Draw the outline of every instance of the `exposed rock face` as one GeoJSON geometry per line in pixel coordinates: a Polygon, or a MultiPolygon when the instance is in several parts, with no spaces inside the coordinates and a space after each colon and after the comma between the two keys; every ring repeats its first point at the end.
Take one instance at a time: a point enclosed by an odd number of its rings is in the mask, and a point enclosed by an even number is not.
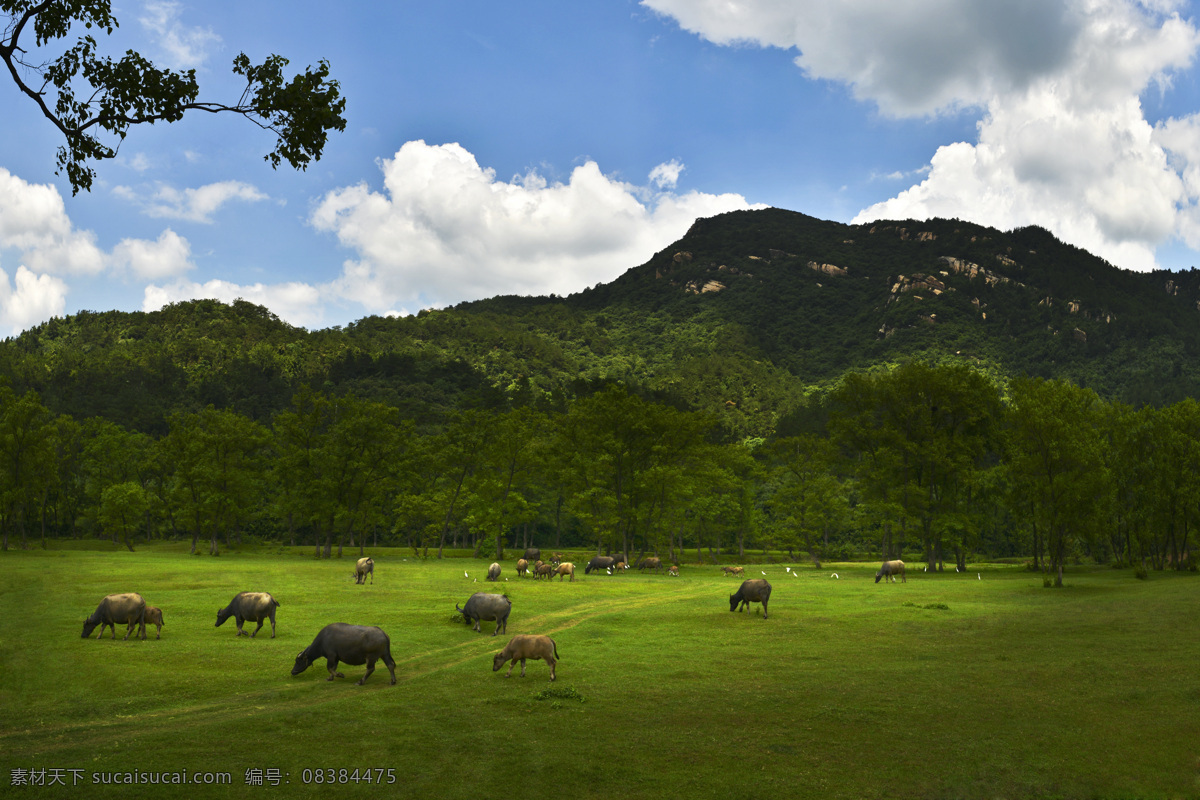
{"type": "Polygon", "coordinates": [[[677,264],[682,264],[691,262],[693,258],[692,253],[684,251],[678,252],[673,256],[673,262],[677,264]]]}
{"type": "Polygon", "coordinates": [[[808,261],[808,267],[813,270],[824,273],[831,276],[843,276],[848,274],[848,269],[835,266],[831,264],[820,264],[814,261],[808,261]]]}
{"type": "Polygon", "coordinates": [[[1076,327],[1073,331],[1073,336],[1076,341],[1083,343],[1087,343],[1087,336],[1086,332],[1076,327]]]}
{"type": "Polygon", "coordinates": [[[721,291],[728,287],[718,281],[712,280],[705,281],[700,280],[689,283],[685,288],[690,294],[697,294],[721,291]]]}
{"type": "Polygon", "coordinates": [[[917,241],[933,241],[937,239],[936,234],[927,231],[918,233],[917,237],[917,241]]]}
{"type": "Polygon", "coordinates": [[[990,271],[975,264],[952,256],[942,256],[937,260],[943,263],[952,271],[958,274],[965,274],[968,278],[973,280],[977,277],[982,277],[988,285],[993,285],[1011,282],[1009,278],[990,271]]]}
{"type": "Polygon", "coordinates": [[[948,290],[946,285],[935,277],[926,275],[922,273],[917,273],[910,277],[899,276],[891,291],[893,295],[919,290],[929,291],[938,296],[948,290]]]}

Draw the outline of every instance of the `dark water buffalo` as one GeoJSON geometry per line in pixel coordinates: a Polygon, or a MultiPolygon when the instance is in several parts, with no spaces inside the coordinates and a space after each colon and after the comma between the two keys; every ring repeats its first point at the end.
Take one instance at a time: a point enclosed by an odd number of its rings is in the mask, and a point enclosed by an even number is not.
{"type": "Polygon", "coordinates": [[[275,638],[276,623],[275,619],[276,609],[280,604],[267,592],[242,592],[237,594],[226,608],[218,611],[215,627],[220,627],[230,616],[235,618],[237,629],[236,637],[244,634],[243,625],[245,621],[257,622],[258,626],[250,635],[253,639],[263,626],[265,620],[269,620],[272,626],[271,638],[275,638]]]}
{"type": "Polygon", "coordinates": [[[124,640],[128,639],[135,625],[140,625],[139,639],[146,639],[145,624],[145,615],[146,603],[139,593],[125,593],[106,596],[100,603],[94,613],[85,620],[81,638],[89,638],[96,627],[100,626],[101,632],[98,638],[102,638],[106,626],[112,628],[112,638],[115,639],[116,624],[120,623],[129,625],[124,640]]]}
{"type": "Polygon", "coordinates": [[[379,627],[333,623],[324,627],[317,635],[311,644],[297,655],[291,674],[295,676],[306,670],[319,658],[325,658],[330,681],[345,676],[336,670],[340,661],[354,666],[367,664],[367,671],[357,684],[362,686],[374,670],[376,660],[382,660],[391,675],[391,685],[396,685],[395,664],[390,652],[390,639],[379,627]]]}
{"type": "Polygon", "coordinates": [[[512,660],[505,677],[511,677],[512,670],[518,660],[522,663],[520,677],[525,677],[526,660],[545,660],[550,668],[550,681],[555,681],[555,666],[559,658],[555,643],[550,637],[543,635],[527,635],[521,634],[513,637],[503,650],[494,656],[493,671],[501,669],[505,661],[512,660]]]}
{"type": "Polygon", "coordinates": [[[367,575],[371,575],[371,582],[373,585],[373,569],[374,563],[371,557],[359,558],[356,564],[355,573],[356,584],[365,584],[367,575]]]}
{"type": "Polygon", "coordinates": [[[525,549],[523,557],[529,563],[533,563],[541,559],[541,554],[540,549],[535,547],[525,549]]]}
{"type": "Polygon", "coordinates": [[[638,567],[639,570],[650,569],[656,571],[661,571],[662,565],[661,559],[658,557],[647,557],[641,561],[638,567]]]}
{"type": "Polygon", "coordinates": [[[591,559],[585,568],[585,574],[590,574],[591,571],[598,570],[610,570],[615,562],[612,557],[604,556],[596,556],[591,559]]]}
{"type": "Polygon", "coordinates": [[[495,582],[499,577],[501,573],[501,568],[499,564],[494,561],[488,568],[486,580],[495,582]]]}
{"type": "Polygon", "coordinates": [[[554,565],[539,562],[535,568],[535,580],[544,577],[548,579],[552,577],[555,571],[554,565]]]}
{"type": "Polygon", "coordinates": [[[528,570],[528,565],[529,563],[526,559],[522,558],[517,561],[516,567],[517,573],[519,577],[525,576],[528,570]]]}
{"type": "Polygon", "coordinates": [[[456,603],[456,609],[463,615],[465,623],[469,625],[473,623],[473,630],[480,633],[480,622],[495,620],[497,624],[493,636],[497,635],[502,630],[506,631],[506,623],[511,610],[512,602],[506,595],[482,593],[474,593],[466,603],[465,608],[460,608],[456,603]]]}
{"type": "Polygon", "coordinates": [[[145,608],[144,621],[146,625],[152,624],[156,626],[156,639],[161,639],[161,629],[164,624],[162,610],[157,607],[147,605],[145,608]]]}
{"type": "Polygon", "coordinates": [[[901,577],[902,582],[906,583],[905,570],[905,566],[902,560],[884,561],[875,578],[875,583],[877,583],[883,578],[887,578],[893,583],[897,574],[901,577]]]}
{"type": "Polygon", "coordinates": [[[758,602],[762,603],[763,618],[767,619],[768,602],[772,587],[766,579],[751,579],[743,582],[736,593],[730,596],[731,612],[748,608],[751,602],[758,602]]]}

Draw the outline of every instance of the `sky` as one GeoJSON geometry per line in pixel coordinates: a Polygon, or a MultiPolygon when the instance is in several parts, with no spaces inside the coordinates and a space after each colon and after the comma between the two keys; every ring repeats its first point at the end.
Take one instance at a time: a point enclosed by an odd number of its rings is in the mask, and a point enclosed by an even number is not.
{"type": "Polygon", "coordinates": [[[1200,1],[1154,0],[528,0],[516,3],[455,0],[361,4],[112,0],[119,27],[99,48],[117,58],[131,47],[161,66],[197,70],[202,100],[234,101],[242,90],[229,65],[243,51],[256,63],[277,52],[297,70],[326,59],[346,101],[346,131],[332,133],[322,159],[303,171],[269,167],[273,136],[234,114],[188,116],[176,123],[134,127],[113,159],[98,163],[93,189],[76,195],[55,169],[56,131],[35,105],[0,75],[0,336],[83,310],[155,310],[169,303],[202,297],[259,302],[290,323],[312,329],[345,325],[369,315],[403,315],[501,294],[564,295],[613,279],[683,236],[695,219],[744,208],[778,207],[841,222],[952,217],[1006,229],[1037,224],[1127,270],[1183,269],[1200,264],[1200,1]]]}

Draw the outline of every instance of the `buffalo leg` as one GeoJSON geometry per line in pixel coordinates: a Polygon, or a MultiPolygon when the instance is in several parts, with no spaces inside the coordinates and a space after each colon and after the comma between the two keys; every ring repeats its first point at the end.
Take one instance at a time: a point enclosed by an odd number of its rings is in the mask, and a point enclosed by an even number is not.
{"type": "MultiPolygon", "coordinates": [[[[134,620],[128,623],[126,635],[122,638],[127,641],[134,628],[136,623],[134,620]]],[[[114,639],[115,637],[115,625],[114,627],[114,639]]]]}
{"type": "Polygon", "coordinates": [[[518,659],[514,657],[510,663],[509,669],[506,674],[506,678],[511,677],[512,671],[516,664],[518,659]]]}
{"type": "Polygon", "coordinates": [[[367,670],[363,677],[357,682],[357,685],[363,685],[373,672],[375,668],[376,657],[370,657],[367,661],[367,670]]]}
{"type": "Polygon", "coordinates": [[[526,669],[526,661],[525,657],[520,659],[521,664],[521,668],[520,677],[523,678],[525,677],[526,669]]]}
{"type": "Polygon", "coordinates": [[[767,607],[767,601],[764,600],[762,604],[763,616],[764,620],[768,618],[767,607]]]}
{"type": "Polygon", "coordinates": [[[555,681],[555,671],[556,661],[552,658],[546,658],[550,671],[550,679],[552,682],[555,681]]]}
{"type": "Polygon", "coordinates": [[[262,629],[263,625],[263,621],[261,619],[258,621],[258,625],[254,632],[251,634],[251,638],[256,637],[257,633],[262,629]]]}
{"type": "Polygon", "coordinates": [[[239,616],[236,621],[237,627],[237,631],[236,636],[241,636],[245,634],[243,627],[245,619],[239,616]]]}
{"type": "Polygon", "coordinates": [[[389,671],[391,678],[390,685],[396,685],[395,662],[389,658],[384,658],[384,663],[389,671]]]}
{"type": "Polygon", "coordinates": [[[272,631],[271,638],[275,638],[276,633],[275,620],[273,614],[271,618],[272,631]]]}
{"type": "Polygon", "coordinates": [[[327,666],[329,673],[328,681],[332,681],[336,678],[343,678],[344,674],[337,671],[338,660],[336,657],[331,659],[327,659],[327,666]]]}

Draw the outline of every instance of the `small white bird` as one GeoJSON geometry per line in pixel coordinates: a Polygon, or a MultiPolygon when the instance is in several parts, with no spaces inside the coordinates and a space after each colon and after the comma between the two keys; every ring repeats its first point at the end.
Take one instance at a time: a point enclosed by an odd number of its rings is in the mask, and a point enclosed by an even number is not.
{"type": "Polygon", "coordinates": [[[477,583],[477,579],[473,579],[473,583],[477,583]]]}
{"type": "Polygon", "coordinates": [[[796,572],[791,572],[791,573],[793,576],[798,578],[798,573],[796,572]]]}
{"type": "Polygon", "coordinates": [[[956,572],[962,573],[962,569],[957,566],[956,567],[956,572]]]}
{"type": "Polygon", "coordinates": [[[468,573],[465,570],[464,573],[464,577],[470,577],[468,573]]]}
{"type": "Polygon", "coordinates": [[[761,571],[761,575],[762,573],[765,577],[767,574],[765,571],[761,571]]]}
{"type": "Polygon", "coordinates": [[[981,573],[977,573],[977,579],[980,580],[981,580],[981,573]]]}
{"type": "Polygon", "coordinates": [[[613,575],[612,570],[611,568],[607,568],[607,574],[609,575],[613,575]]]}
{"type": "Polygon", "coordinates": [[[924,572],[928,573],[928,566],[925,566],[924,568],[924,572]]]}
{"type": "Polygon", "coordinates": [[[786,567],[785,566],[785,571],[789,572],[790,574],[791,570],[790,566],[786,567]]]}
{"type": "Polygon", "coordinates": [[[830,576],[835,579],[840,579],[837,573],[834,573],[830,576]]]}

